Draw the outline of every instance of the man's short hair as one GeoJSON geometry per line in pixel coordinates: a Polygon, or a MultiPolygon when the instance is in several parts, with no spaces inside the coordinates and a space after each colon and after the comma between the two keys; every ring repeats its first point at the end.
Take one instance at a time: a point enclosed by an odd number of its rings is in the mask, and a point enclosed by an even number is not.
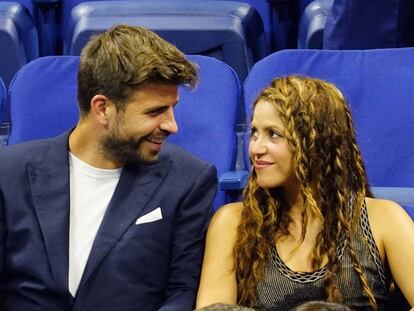
{"type": "Polygon", "coordinates": [[[107,31],[92,38],[82,50],[78,74],[78,103],[81,116],[85,116],[90,110],[90,103],[93,96],[100,94],[104,95],[114,102],[118,110],[123,109],[130,95],[142,85],[150,83],[162,83],[194,87],[197,80],[196,66],[188,61],[180,50],[151,31],[142,27],[137,27],[125,25],[117,25],[107,31]]]}

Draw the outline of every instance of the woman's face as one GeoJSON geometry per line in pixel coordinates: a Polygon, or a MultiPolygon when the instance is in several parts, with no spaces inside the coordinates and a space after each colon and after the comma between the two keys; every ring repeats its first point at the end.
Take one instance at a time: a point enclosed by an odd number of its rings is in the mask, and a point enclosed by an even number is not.
{"type": "Polygon", "coordinates": [[[249,153],[251,161],[257,176],[257,181],[260,187],[264,188],[285,187],[297,185],[294,169],[294,164],[291,149],[284,135],[284,126],[277,111],[272,104],[262,100],[257,103],[254,110],[253,116],[250,142],[249,147],[249,153]]]}

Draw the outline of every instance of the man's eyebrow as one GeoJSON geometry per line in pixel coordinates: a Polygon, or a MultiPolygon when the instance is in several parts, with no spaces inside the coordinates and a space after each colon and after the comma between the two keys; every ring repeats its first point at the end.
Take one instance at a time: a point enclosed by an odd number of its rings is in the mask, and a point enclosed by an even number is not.
{"type": "MultiPolygon", "coordinates": [[[[160,104],[160,105],[146,109],[145,108],[144,113],[150,113],[160,111],[166,109],[171,105],[167,104],[160,104]]],[[[176,102],[172,104],[172,107],[175,108],[179,101],[177,100],[176,102]]]]}

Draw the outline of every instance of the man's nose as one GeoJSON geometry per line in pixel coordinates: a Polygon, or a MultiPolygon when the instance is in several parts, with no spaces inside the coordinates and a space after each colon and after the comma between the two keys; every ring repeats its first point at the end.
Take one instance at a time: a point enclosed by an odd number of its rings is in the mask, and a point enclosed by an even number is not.
{"type": "Polygon", "coordinates": [[[160,125],[160,128],[165,131],[167,131],[170,133],[177,133],[178,131],[178,126],[176,122],[174,113],[173,109],[171,109],[167,112],[167,116],[166,117],[160,125]]]}

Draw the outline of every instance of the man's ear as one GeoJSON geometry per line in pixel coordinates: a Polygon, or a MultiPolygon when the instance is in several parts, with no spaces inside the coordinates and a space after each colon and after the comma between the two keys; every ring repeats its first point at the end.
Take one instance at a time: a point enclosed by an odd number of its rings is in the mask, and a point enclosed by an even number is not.
{"type": "Polygon", "coordinates": [[[96,94],[91,100],[91,111],[93,115],[96,119],[101,125],[106,126],[108,123],[108,115],[111,103],[111,101],[105,96],[100,94],[96,94]]]}

